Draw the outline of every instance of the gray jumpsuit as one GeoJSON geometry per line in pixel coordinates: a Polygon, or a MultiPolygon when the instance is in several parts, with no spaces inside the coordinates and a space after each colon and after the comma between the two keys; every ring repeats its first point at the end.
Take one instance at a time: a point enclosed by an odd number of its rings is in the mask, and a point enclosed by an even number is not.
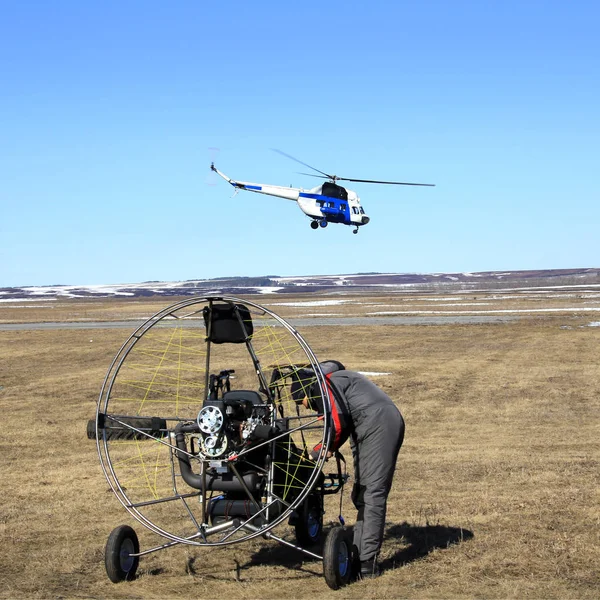
{"type": "Polygon", "coordinates": [[[352,500],[358,511],[354,532],[353,544],[357,550],[360,561],[369,561],[377,556],[383,542],[387,498],[391,487],[397,456],[403,441],[405,426],[401,413],[387,394],[364,376],[353,371],[339,370],[325,375],[330,385],[330,398],[336,402],[332,403],[333,431],[328,450],[335,450],[350,437],[354,465],[355,481],[352,492],[352,500]]]}

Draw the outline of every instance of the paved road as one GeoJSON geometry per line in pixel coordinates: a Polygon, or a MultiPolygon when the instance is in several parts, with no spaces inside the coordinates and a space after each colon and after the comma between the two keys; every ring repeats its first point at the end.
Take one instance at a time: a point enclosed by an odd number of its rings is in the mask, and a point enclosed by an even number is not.
{"type": "MultiPolygon", "coordinates": [[[[376,317],[325,317],[290,319],[286,321],[295,328],[300,328],[316,326],[357,326],[362,325],[377,326],[437,325],[460,324],[478,324],[505,323],[517,320],[521,317],[509,316],[490,316],[455,315],[451,316],[398,316],[376,317]]],[[[72,329],[128,329],[133,331],[145,321],[82,322],[75,322],[13,323],[5,324],[0,323],[0,331],[39,330],[72,329]]],[[[204,327],[203,319],[182,321],[168,320],[160,322],[160,326],[168,326],[183,325],[191,328],[204,327]]]]}

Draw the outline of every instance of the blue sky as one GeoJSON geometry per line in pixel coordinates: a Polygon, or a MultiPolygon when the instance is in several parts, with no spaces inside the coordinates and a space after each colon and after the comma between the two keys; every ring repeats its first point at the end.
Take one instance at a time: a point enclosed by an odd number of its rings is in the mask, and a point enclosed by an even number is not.
{"type": "Polygon", "coordinates": [[[599,5],[595,2],[512,1],[332,2],[89,2],[57,1],[0,2],[0,286],[116,283],[248,275],[290,275],[365,272],[437,272],[598,267],[600,96],[599,5]],[[276,147],[322,170],[347,177],[436,183],[435,188],[354,184],[372,221],[356,235],[341,224],[315,231],[293,202],[242,192],[233,198],[230,185],[210,177],[209,164],[214,155],[219,169],[238,180],[311,188],[319,181],[297,173],[306,169],[271,151],[276,147]]]}

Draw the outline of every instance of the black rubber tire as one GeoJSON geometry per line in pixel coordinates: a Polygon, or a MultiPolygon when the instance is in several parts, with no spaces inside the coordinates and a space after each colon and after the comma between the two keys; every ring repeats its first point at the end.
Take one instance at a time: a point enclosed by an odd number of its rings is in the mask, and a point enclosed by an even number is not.
{"type": "MultiPolygon", "coordinates": [[[[139,429],[143,429],[147,433],[155,438],[164,438],[167,434],[167,425],[165,419],[158,419],[159,429],[153,429],[153,417],[120,417],[121,421],[126,422],[139,429]]],[[[105,428],[107,440],[132,440],[136,439],[141,440],[145,439],[149,440],[149,437],[123,426],[113,423],[109,423],[105,428]]],[[[96,420],[89,420],[87,423],[87,435],[88,439],[96,439],[96,420]]],[[[154,427],[158,422],[154,420],[154,427]]]]}
{"type": "Polygon", "coordinates": [[[96,439],[96,424],[95,420],[89,420],[87,423],[87,438],[90,439],[96,439]]]}
{"type": "Polygon", "coordinates": [[[295,534],[298,545],[305,547],[315,545],[320,542],[323,529],[323,513],[320,498],[309,496],[298,510],[298,516],[295,525],[295,534]]]}
{"type": "Polygon", "coordinates": [[[105,565],[107,574],[110,580],[114,583],[118,583],[122,581],[134,579],[139,563],[139,556],[129,556],[130,553],[139,553],[139,543],[137,535],[131,526],[121,525],[113,530],[108,538],[105,550],[105,565]]]}
{"type": "Polygon", "coordinates": [[[352,573],[352,544],[348,532],[342,527],[333,527],[326,537],[323,552],[323,572],[327,584],[331,589],[336,590],[346,585],[351,581],[352,573]]]}

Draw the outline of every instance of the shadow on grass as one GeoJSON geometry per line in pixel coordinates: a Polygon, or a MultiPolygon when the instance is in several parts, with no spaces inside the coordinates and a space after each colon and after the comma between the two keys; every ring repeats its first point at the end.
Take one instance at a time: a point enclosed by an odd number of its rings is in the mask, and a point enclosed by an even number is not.
{"type": "MultiPolygon", "coordinates": [[[[252,555],[249,561],[242,565],[242,570],[253,566],[271,564],[294,569],[302,570],[303,563],[318,563],[318,559],[309,556],[296,549],[283,545],[272,545],[270,544],[263,547],[252,555]]],[[[321,553],[322,549],[317,545],[308,547],[308,550],[317,554],[321,553]]]]}
{"type": "Polygon", "coordinates": [[[471,539],[475,536],[472,531],[463,528],[440,525],[433,525],[417,526],[405,522],[398,525],[392,525],[386,529],[384,540],[396,539],[405,541],[407,546],[381,562],[380,566],[382,570],[392,569],[409,563],[424,557],[436,549],[446,548],[471,539]]]}
{"type": "MultiPolygon", "coordinates": [[[[250,559],[242,564],[236,563],[237,570],[236,579],[239,581],[243,581],[241,576],[243,572],[257,566],[269,565],[282,567],[289,570],[285,577],[287,581],[314,577],[316,575],[320,574],[322,570],[321,561],[311,557],[295,549],[282,545],[275,546],[265,546],[253,554],[250,559]]],[[[322,551],[318,546],[308,548],[311,551],[317,553],[322,551]]]]}
{"type": "MultiPolygon", "coordinates": [[[[436,549],[443,549],[474,538],[473,532],[463,528],[428,524],[424,526],[413,525],[406,522],[390,526],[385,530],[384,543],[393,539],[407,546],[378,563],[382,571],[390,570],[410,563],[424,557],[436,549]]],[[[292,548],[277,544],[268,544],[261,548],[251,556],[250,560],[239,566],[239,570],[245,570],[255,566],[272,564],[288,568],[303,573],[314,574],[315,565],[319,568],[319,561],[308,556],[292,548]],[[312,569],[308,571],[303,565],[312,569]]],[[[322,547],[316,546],[308,548],[317,554],[322,554],[322,547]]],[[[350,535],[353,527],[349,527],[350,535]]],[[[329,532],[325,529],[324,536],[329,532]]]]}

